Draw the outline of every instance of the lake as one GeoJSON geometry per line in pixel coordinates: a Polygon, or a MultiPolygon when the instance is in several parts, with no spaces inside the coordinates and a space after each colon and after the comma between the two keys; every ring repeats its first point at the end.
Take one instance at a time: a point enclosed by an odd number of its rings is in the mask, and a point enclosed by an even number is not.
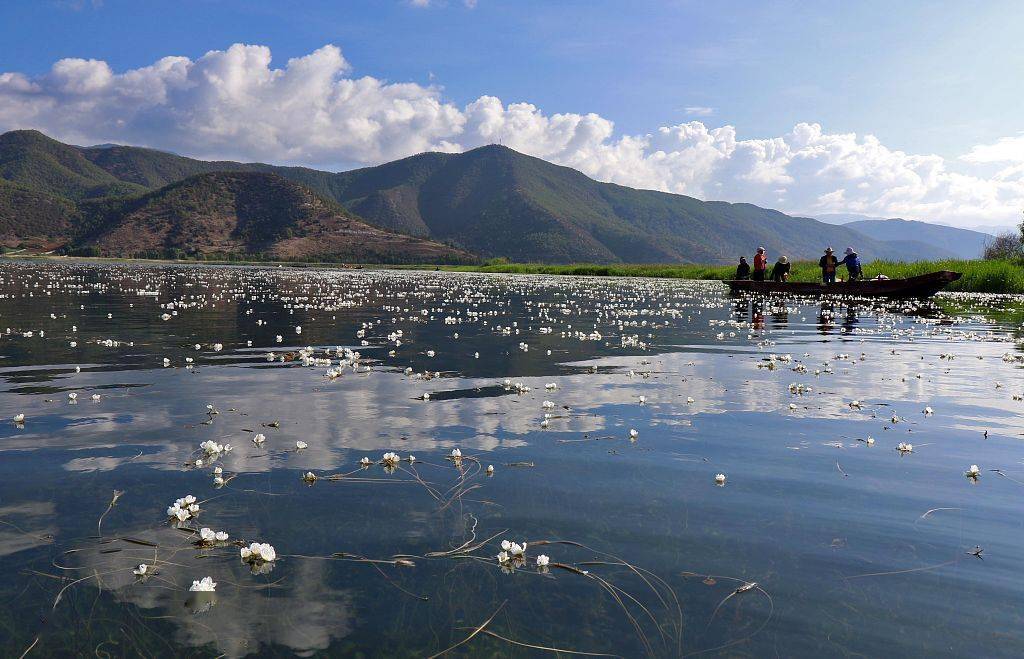
{"type": "Polygon", "coordinates": [[[641,279],[592,279],[399,271],[5,262],[0,267],[0,557],[0,646],[3,656],[243,655],[546,656],[554,649],[601,656],[1020,656],[1024,651],[1024,468],[1020,331],[1024,298],[940,296],[935,303],[730,299],[720,283],[641,279]]]}

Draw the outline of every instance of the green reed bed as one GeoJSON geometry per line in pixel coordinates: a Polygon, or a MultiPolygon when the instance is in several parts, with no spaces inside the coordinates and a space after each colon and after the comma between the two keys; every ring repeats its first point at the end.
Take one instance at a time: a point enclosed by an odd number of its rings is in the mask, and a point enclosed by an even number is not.
{"type": "MultiPolygon", "coordinates": [[[[1024,264],[1018,261],[1000,260],[949,260],[910,262],[874,261],[864,265],[865,276],[870,278],[883,273],[891,278],[905,278],[940,270],[954,270],[963,274],[962,278],[948,286],[946,290],[953,291],[995,293],[1024,293],[1024,264]]],[[[636,264],[605,265],[591,264],[560,265],[503,263],[472,266],[448,266],[441,269],[453,271],[588,276],[613,276],[652,277],[718,280],[732,278],[735,266],[699,265],[686,264],[680,265],[636,264]]],[[[793,262],[792,281],[817,281],[821,276],[816,261],[793,262]]],[[[845,268],[840,267],[839,276],[845,276],[845,268]]]]}

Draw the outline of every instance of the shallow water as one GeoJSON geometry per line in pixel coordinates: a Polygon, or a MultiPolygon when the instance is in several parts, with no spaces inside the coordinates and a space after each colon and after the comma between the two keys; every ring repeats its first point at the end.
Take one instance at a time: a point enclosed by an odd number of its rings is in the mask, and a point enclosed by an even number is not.
{"type": "Polygon", "coordinates": [[[936,305],[730,299],[717,283],[298,269],[0,264],[0,520],[0,650],[4,656],[84,654],[429,656],[487,626],[451,655],[545,655],[521,644],[622,656],[737,655],[1020,655],[1024,650],[1022,406],[1017,314],[1020,298],[947,298],[936,305]],[[279,558],[259,569],[241,562],[235,540],[270,542],[279,558]],[[165,509],[188,493],[202,502],[198,518],[172,526],[165,509]],[[524,564],[501,566],[495,558],[502,539],[528,542],[524,564]],[[232,444],[235,449],[200,467],[193,465],[203,440],[232,444]],[[194,544],[199,527],[228,531],[231,540],[208,548],[194,544]],[[189,594],[189,585],[207,575],[218,583],[214,596],[189,594]],[[377,463],[387,450],[404,458],[393,473],[377,463]],[[153,566],[144,578],[131,572],[140,562],[153,566]],[[541,552],[551,558],[546,572],[535,565],[541,552]],[[977,480],[964,476],[972,463],[981,466],[977,480]],[[125,492],[105,515],[114,490],[125,492]],[[214,484],[216,465],[227,483],[214,484]]]}

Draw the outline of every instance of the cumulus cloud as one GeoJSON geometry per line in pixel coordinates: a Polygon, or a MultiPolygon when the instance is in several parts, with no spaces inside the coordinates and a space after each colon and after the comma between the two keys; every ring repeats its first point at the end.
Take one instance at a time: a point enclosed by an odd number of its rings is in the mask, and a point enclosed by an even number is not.
{"type": "MultiPolygon", "coordinates": [[[[16,72],[0,72],[0,130],[35,127],[59,139],[76,143],[121,142],[165,149],[196,157],[254,160],[332,168],[374,164],[430,150],[459,151],[494,142],[580,170],[600,180],[706,198],[745,201],[797,213],[848,212],[939,220],[967,225],[1013,220],[1024,203],[1024,136],[1009,137],[971,150],[956,162],[967,171],[1000,162],[1005,166],[996,176],[952,170],[941,156],[909,154],[889,147],[870,135],[826,132],[818,123],[800,123],[784,135],[756,139],[741,137],[733,126],[711,126],[696,120],[633,135],[616,134],[612,120],[596,114],[547,114],[532,104],[485,95],[461,107],[443,98],[440,87],[355,76],[340,49],[332,44],[274,67],[267,46],[237,44],[193,59],[171,55],[142,68],[117,73],[104,61],[74,58],[57,61],[46,74],[32,77],[16,72]]],[[[708,117],[712,108],[689,107],[690,115],[708,117]]]]}

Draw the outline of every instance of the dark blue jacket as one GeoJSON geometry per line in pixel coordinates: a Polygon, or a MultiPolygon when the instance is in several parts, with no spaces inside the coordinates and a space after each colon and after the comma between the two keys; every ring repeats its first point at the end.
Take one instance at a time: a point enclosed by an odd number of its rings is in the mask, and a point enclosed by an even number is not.
{"type": "Polygon", "coordinates": [[[858,256],[856,252],[844,256],[846,257],[840,262],[841,265],[845,265],[850,273],[861,272],[861,264],[858,256]]]}

